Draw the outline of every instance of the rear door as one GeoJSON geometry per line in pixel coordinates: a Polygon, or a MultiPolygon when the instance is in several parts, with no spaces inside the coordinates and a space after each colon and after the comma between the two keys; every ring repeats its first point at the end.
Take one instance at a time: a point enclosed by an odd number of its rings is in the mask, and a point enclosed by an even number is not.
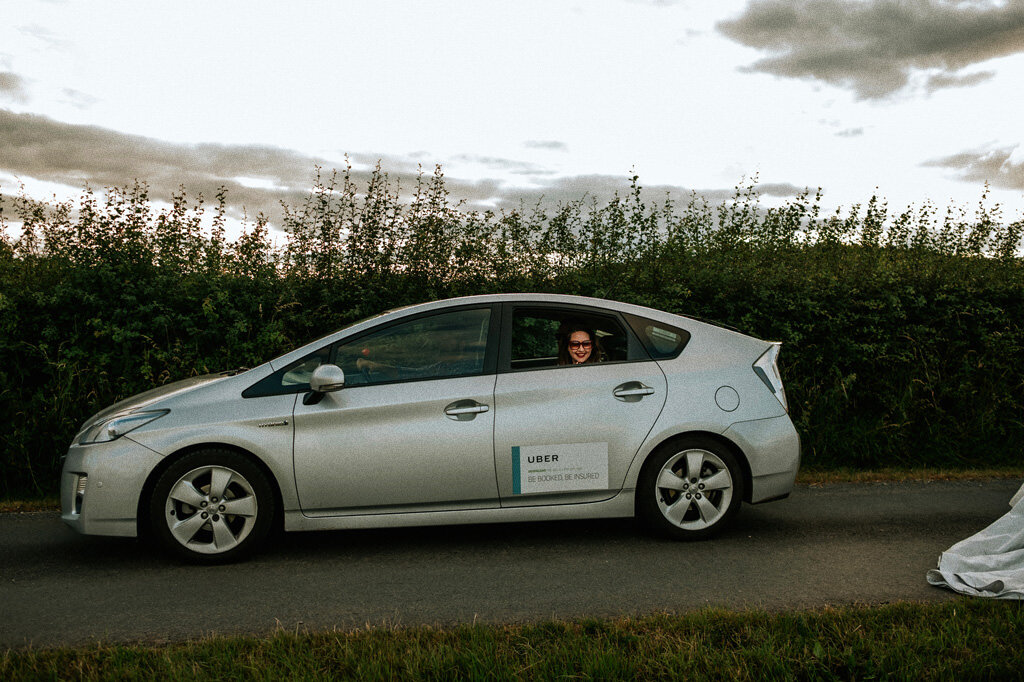
{"type": "Polygon", "coordinates": [[[614,313],[597,309],[559,305],[506,304],[503,308],[502,335],[495,392],[495,467],[502,506],[523,506],[596,501],[609,498],[622,487],[629,464],[653,426],[665,402],[667,385],[662,370],[648,355],[624,320],[614,313]],[[599,361],[578,365],[559,364],[559,346],[569,329],[584,326],[593,332],[599,361]]]}

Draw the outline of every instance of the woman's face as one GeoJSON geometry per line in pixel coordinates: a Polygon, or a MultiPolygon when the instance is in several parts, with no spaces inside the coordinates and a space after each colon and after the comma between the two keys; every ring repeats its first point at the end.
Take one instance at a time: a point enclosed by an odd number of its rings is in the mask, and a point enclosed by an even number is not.
{"type": "Polygon", "coordinates": [[[592,352],[592,342],[589,334],[584,331],[574,331],[569,338],[569,354],[575,364],[586,362],[592,352]]]}

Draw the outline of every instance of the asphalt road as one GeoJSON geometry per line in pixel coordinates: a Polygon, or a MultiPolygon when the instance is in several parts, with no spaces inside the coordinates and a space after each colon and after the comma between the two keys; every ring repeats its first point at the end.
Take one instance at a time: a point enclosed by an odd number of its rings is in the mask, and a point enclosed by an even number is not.
{"type": "Polygon", "coordinates": [[[733,528],[715,541],[682,544],[652,537],[629,520],[593,521],[288,534],[248,563],[200,568],[174,563],[134,540],[80,537],[63,525],[55,513],[0,514],[0,648],[105,642],[182,640],[208,635],[359,627],[364,626],[528,621],[688,611],[707,606],[777,610],[857,603],[878,604],[906,600],[936,602],[956,598],[954,593],[927,585],[924,575],[943,550],[1003,515],[1020,481],[848,484],[798,489],[785,501],[743,508],[733,528]]]}

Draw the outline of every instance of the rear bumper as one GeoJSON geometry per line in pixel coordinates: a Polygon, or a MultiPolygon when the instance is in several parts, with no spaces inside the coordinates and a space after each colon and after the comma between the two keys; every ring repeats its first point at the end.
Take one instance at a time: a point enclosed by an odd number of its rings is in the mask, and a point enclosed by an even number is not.
{"type": "Polygon", "coordinates": [[[751,467],[752,486],[750,493],[750,502],[755,503],[784,497],[791,492],[800,463],[800,438],[789,416],[785,415],[779,417],[739,422],[732,425],[723,435],[736,443],[747,456],[751,467]]]}
{"type": "Polygon", "coordinates": [[[66,456],[61,476],[61,519],[78,532],[85,534],[134,537],[138,534],[137,515],[139,499],[145,480],[162,457],[157,453],[131,440],[125,436],[111,442],[88,445],[72,445],[66,456]]]}

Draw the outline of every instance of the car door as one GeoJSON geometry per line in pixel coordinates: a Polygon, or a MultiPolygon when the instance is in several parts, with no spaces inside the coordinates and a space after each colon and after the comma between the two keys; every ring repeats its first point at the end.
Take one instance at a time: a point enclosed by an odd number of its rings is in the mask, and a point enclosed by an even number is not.
{"type": "Polygon", "coordinates": [[[651,360],[625,321],[614,313],[579,307],[508,304],[504,307],[502,341],[495,392],[495,466],[502,506],[521,506],[596,501],[609,498],[621,489],[629,465],[659,415],[666,398],[667,382],[658,364],[651,360]],[[557,345],[568,329],[581,326],[591,329],[600,361],[578,365],[559,365],[557,345]]]}
{"type": "Polygon", "coordinates": [[[297,400],[294,415],[294,465],[297,490],[303,513],[312,516],[340,515],[497,507],[498,499],[493,462],[495,331],[491,304],[419,315],[338,343],[330,352],[330,359],[345,371],[345,388],[327,394],[313,405],[297,400]]]}

